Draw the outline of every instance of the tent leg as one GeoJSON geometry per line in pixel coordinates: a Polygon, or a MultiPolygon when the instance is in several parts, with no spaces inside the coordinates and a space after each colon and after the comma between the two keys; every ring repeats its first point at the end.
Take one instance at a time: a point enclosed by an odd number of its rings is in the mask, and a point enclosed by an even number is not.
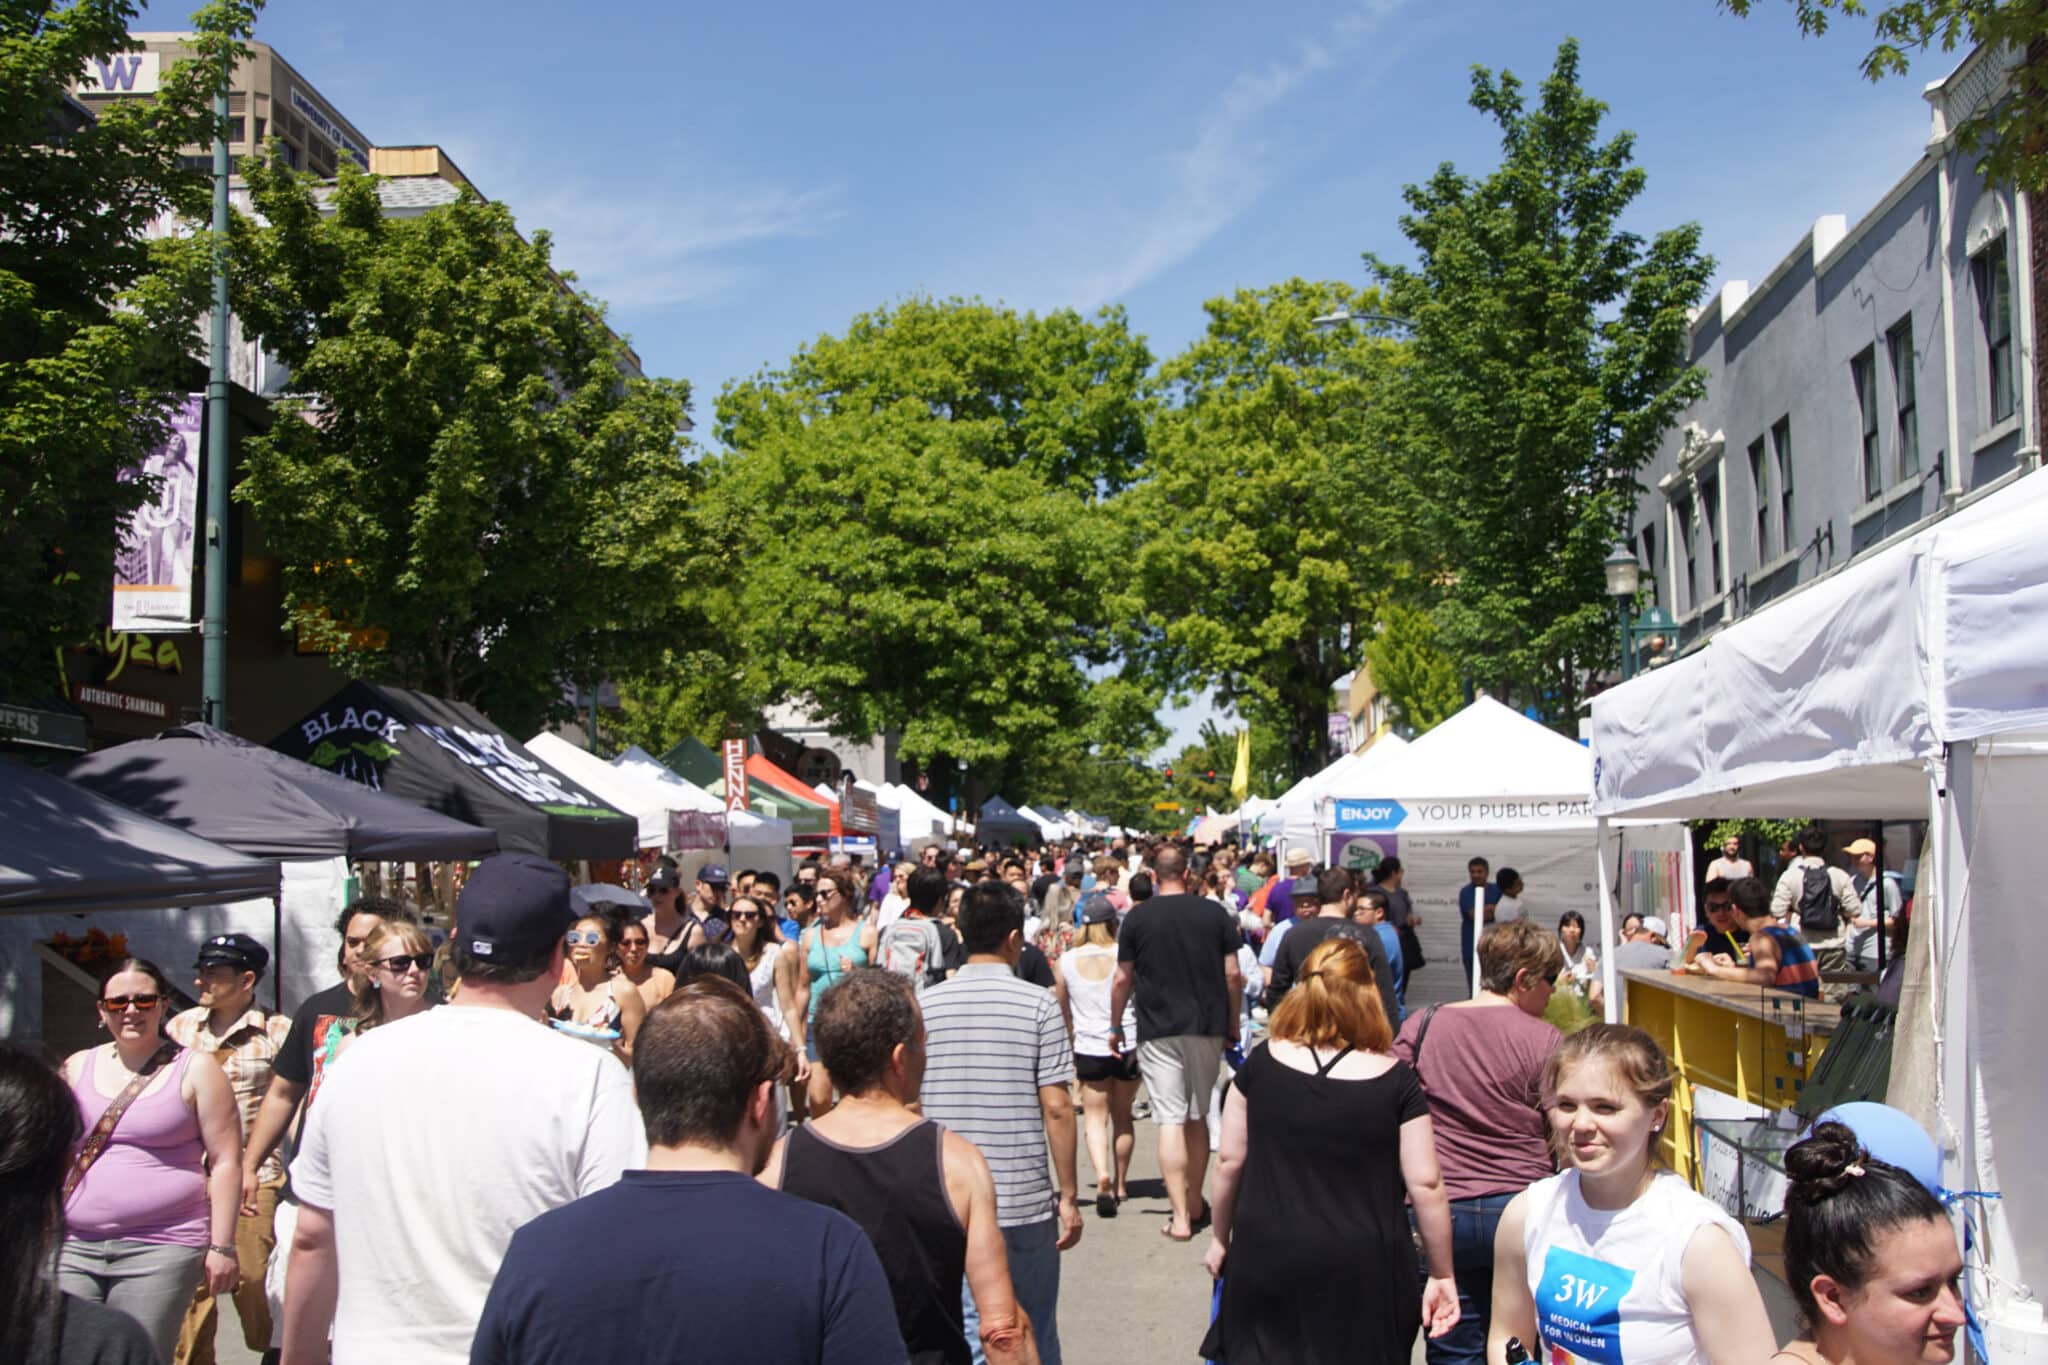
{"type": "Polygon", "coordinates": [[[1604,1020],[1609,1023],[1621,1023],[1620,983],[1615,963],[1616,923],[1613,889],[1609,874],[1608,847],[1610,824],[1604,816],[1596,819],[1596,869],[1598,884],[1600,923],[1600,963],[1604,1000],[1604,1020]]]}
{"type": "Polygon", "coordinates": [[[273,1007],[276,1012],[283,1013],[282,990],[284,959],[282,935],[282,900],[281,889],[273,898],[273,959],[271,966],[273,985],[273,1007]]]}

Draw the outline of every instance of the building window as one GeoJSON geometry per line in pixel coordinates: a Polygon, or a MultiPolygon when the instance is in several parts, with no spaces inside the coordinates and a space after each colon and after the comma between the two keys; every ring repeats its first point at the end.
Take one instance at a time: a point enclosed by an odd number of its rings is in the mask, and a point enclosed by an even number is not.
{"type": "MultiPolygon", "coordinates": [[[[1721,501],[1717,474],[1704,474],[1699,478],[1700,508],[1706,541],[1706,551],[1709,564],[1708,573],[1711,583],[1711,596],[1719,596],[1723,591],[1723,578],[1721,554],[1721,501]]],[[[1710,595],[1701,593],[1702,599],[1710,595]]]]}
{"type": "Polygon", "coordinates": [[[1783,551],[1789,552],[1795,544],[1793,509],[1793,488],[1792,448],[1789,417],[1784,417],[1774,424],[1771,430],[1771,442],[1776,469],[1780,543],[1783,551]]]}
{"type": "Polygon", "coordinates": [[[268,120],[264,117],[259,115],[254,118],[254,141],[259,144],[266,140],[268,132],[268,120]]]}
{"type": "Polygon", "coordinates": [[[1656,539],[1653,525],[1646,525],[1641,532],[1641,559],[1644,566],[1643,573],[1649,579],[1651,603],[1655,604],[1659,601],[1658,586],[1661,576],[1658,570],[1658,561],[1656,555],[1656,539]]]}
{"type": "Polygon", "coordinates": [[[1694,502],[1688,491],[1675,497],[1672,504],[1674,543],[1679,556],[1678,584],[1674,592],[1675,599],[1682,593],[1683,601],[1674,600],[1673,609],[1682,612],[1691,610],[1698,603],[1697,582],[1697,532],[1694,502]]]}
{"type": "Polygon", "coordinates": [[[1887,346],[1896,406],[1896,424],[1897,475],[1901,481],[1916,475],[1920,468],[1916,394],[1915,357],[1911,316],[1898,322],[1887,334],[1887,346]]]}
{"type": "Polygon", "coordinates": [[[2002,234],[1972,258],[1989,388],[1990,421],[1994,424],[2013,416],[2015,401],[2012,334],[2012,293],[2005,238],[2002,234]]]}
{"type": "Polygon", "coordinates": [[[1859,415],[1861,472],[1863,496],[1866,500],[1876,498],[1884,490],[1879,429],[1877,379],[1874,348],[1867,348],[1851,360],[1851,373],[1859,415]]]}
{"type": "Polygon", "coordinates": [[[1769,558],[1769,524],[1770,504],[1768,486],[1766,447],[1764,437],[1758,437],[1748,448],[1748,458],[1752,481],[1753,503],[1755,510],[1755,562],[1760,565],[1769,558]]]}

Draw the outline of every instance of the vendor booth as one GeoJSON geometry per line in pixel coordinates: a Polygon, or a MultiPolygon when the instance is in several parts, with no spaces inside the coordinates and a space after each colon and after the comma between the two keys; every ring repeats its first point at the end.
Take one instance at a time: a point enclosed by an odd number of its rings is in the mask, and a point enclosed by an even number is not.
{"type": "Polygon", "coordinates": [[[1000,795],[988,797],[981,807],[976,826],[976,839],[982,846],[1016,845],[1029,846],[1042,841],[1041,825],[1022,814],[1000,795]]]}
{"type": "MultiPolygon", "coordinates": [[[[1422,920],[1418,933],[1431,967],[1410,978],[1408,1006],[1468,998],[1477,986],[1461,978],[1461,922],[1457,900],[1472,857],[1486,858],[1493,872],[1512,866],[1526,882],[1522,906],[1535,921],[1553,927],[1566,910],[1579,910],[1591,923],[1599,903],[1596,822],[1592,812],[1593,760],[1588,748],[1488,697],[1483,697],[1386,759],[1358,764],[1324,793],[1316,826],[1325,832],[1319,861],[1370,872],[1384,857],[1399,856],[1405,870],[1403,884],[1422,920]]],[[[1667,822],[1626,831],[1631,847],[1679,860],[1686,840],[1682,826],[1667,822]]],[[[1608,849],[1610,866],[1621,850],[1608,849]]]]}
{"type": "MultiPolygon", "coordinates": [[[[2039,947],[2035,846],[2048,815],[2048,540],[2048,472],[2037,471],[1715,635],[1695,653],[1595,698],[1596,811],[1601,815],[1926,819],[1929,831],[1916,893],[1887,1101],[1920,1119],[1944,1150],[1944,1176],[1969,1229],[1969,1299],[1983,1321],[1991,1357],[2035,1358],[2048,1349],[2039,1303],[2018,1290],[2048,1282],[2048,1183],[2035,1178],[2048,1125],[2048,1088],[2040,1085],[2040,1046],[2048,1034],[2048,997],[2029,970],[2039,947]]],[[[1639,983],[1630,981],[1627,1006],[1634,1015],[1639,983]]]]}
{"type": "MultiPolygon", "coordinates": [[[[716,849],[725,847],[729,824],[722,800],[668,768],[639,747],[633,745],[612,760],[612,766],[632,775],[648,788],[661,791],[669,812],[667,846],[675,850],[716,849]]],[[[754,824],[778,827],[784,836],[788,835],[788,822],[749,814],[754,824]]]]}
{"type": "MultiPolygon", "coordinates": [[[[633,784],[634,803],[645,802],[640,810],[661,810],[665,816],[666,848],[687,878],[703,863],[725,859],[732,868],[746,867],[775,872],[787,886],[793,871],[793,838],[789,821],[749,811],[725,811],[721,800],[667,769],[636,746],[602,767],[633,784]]],[[[643,817],[643,847],[657,847],[649,843],[643,817]]]]}
{"type": "Polygon", "coordinates": [[[1319,824],[1324,815],[1323,799],[1347,783],[1359,781],[1408,747],[1408,741],[1390,733],[1380,736],[1369,747],[1343,755],[1318,772],[1298,782],[1257,816],[1260,834],[1275,841],[1278,854],[1283,860],[1286,848],[1309,847],[1320,862],[1326,855],[1328,830],[1319,824]]]}
{"type": "MultiPolygon", "coordinates": [[[[277,863],[250,857],[150,817],[43,771],[0,759],[0,963],[0,1035],[44,1038],[65,1049],[89,1039],[99,974],[124,955],[151,955],[175,973],[190,964],[203,937],[231,926],[269,936],[283,879],[277,863]],[[54,1013],[45,1008],[45,982],[72,998],[73,1007],[54,1013]],[[119,915],[111,928],[101,928],[82,916],[119,915]]],[[[287,997],[310,990],[287,978],[287,997]]],[[[332,962],[331,923],[326,961],[332,962]]]]}
{"type": "MultiPolygon", "coordinates": [[[[815,795],[799,790],[786,791],[756,775],[750,766],[748,771],[746,801],[751,812],[785,821],[795,837],[827,837],[831,831],[831,818],[825,806],[815,795]]],[[[686,737],[660,757],[661,764],[719,799],[722,806],[725,795],[722,762],[710,748],[692,737],[686,737]]]]}
{"type": "Polygon", "coordinates": [[[497,832],[501,849],[561,860],[632,858],[636,847],[637,824],[546,764],[470,706],[400,689],[354,682],[271,742],[271,747],[359,783],[497,832]]]}
{"type": "Polygon", "coordinates": [[[951,826],[951,817],[909,786],[884,783],[881,788],[881,801],[886,806],[892,806],[899,814],[900,847],[907,857],[926,845],[944,843],[951,826]]]}

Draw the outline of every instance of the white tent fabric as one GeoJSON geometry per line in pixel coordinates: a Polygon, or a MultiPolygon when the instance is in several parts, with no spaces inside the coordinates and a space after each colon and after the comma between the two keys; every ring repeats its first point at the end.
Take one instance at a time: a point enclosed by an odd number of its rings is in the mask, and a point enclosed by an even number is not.
{"type": "Polygon", "coordinates": [[[635,770],[617,767],[549,731],[533,736],[525,745],[535,756],[615,808],[636,818],[639,848],[665,849],[668,841],[668,814],[671,808],[668,791],[635,770]]]}
{"type": "Polygon", "coordinates": [[[1488,697],[1481,697],[1382,763],[1356,767],[1324,790],[1324,829],[1336,828],[1336,801],[1349,796],[1396,798],[1408,812],[1399,827],[1404,833],[1437,828],[1586,828],[1591,826],[1592,757],[1586,747],[1488,697]]]}
{"type": "Polygon", "coordinates": [[[949,816],[906,785],[883,783],[880,800],[898,810],[901,816],[900,838],[906,851],[929,843],[942,842],[951,823],[949,816]]]}
{"type": "Polygon", "coordinates": [[[701,787],[680,776],[638,746],[632,746],[613,759],[612,766],[631,773],[656,785],[667,794],[668,809],[701,813],[720,813],[724,811],[723,801],[701,787]]]}
{"type": "MultiPolygon", "coordinates": [[[[1998,1191],[1998,1198],[1967,1203],[1985,1230],[1971,1278],[1992,1348],[2023,1356],[2042,1347],[2038,1313],[2008,1313],[2016,1286],[2048,1278],[2048,1188],[2035,1178],[2048,1125],[2048,1089],[2039,1085],[2038,1040],[2048,1034],[2048,996],[2033,979],[2036,842],[2048,813],[2048,548],[2039,530],[2048,508],[2048,471],[2035,471],[1926,530],[1717,635],[1690,658],[1595,698],[1592,729],[1597,762],[1596,809],[1603,813],[1928,818],[1931,873],[1925,875],[1930,1006],[1941,1027],[1934,1040],[1935,1112],[1924,1115],[1945,1151],[1944,1181],[1953,1189],[1998,1191]]],[[[1901,1052],[1927,1041],[1900,1037],[1901,1052]]]]}
{"type": "Polygon", "coordinates": [[[1322,798],[1355,776],[1374,771],[1410,746],[1407,740],[1387,732],[1366,748],[1345,754],[1315,774],[1303,779],[1272,803],[1261,817],[1261,833],[1276,838],[1282,845],[1318,848],[1322,798]]]}

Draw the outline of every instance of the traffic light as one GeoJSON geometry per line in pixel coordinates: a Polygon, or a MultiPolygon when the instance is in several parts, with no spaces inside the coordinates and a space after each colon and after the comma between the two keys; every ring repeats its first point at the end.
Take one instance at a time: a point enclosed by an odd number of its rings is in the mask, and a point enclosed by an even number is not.
{"type": "Polygon", "coordinates": [[[1169,786],[1172,784],[1174,775],[1172,765],[1167,765],[1164,770],[1164,777],[1165,783],[1169,786]]]}
{"type": "Polygon", "coordinates": [[[1206,769],[1205,776],[1205,780],[1211,782],[1215,780],[1216,773],[1214,767],[1206,769]]]}

